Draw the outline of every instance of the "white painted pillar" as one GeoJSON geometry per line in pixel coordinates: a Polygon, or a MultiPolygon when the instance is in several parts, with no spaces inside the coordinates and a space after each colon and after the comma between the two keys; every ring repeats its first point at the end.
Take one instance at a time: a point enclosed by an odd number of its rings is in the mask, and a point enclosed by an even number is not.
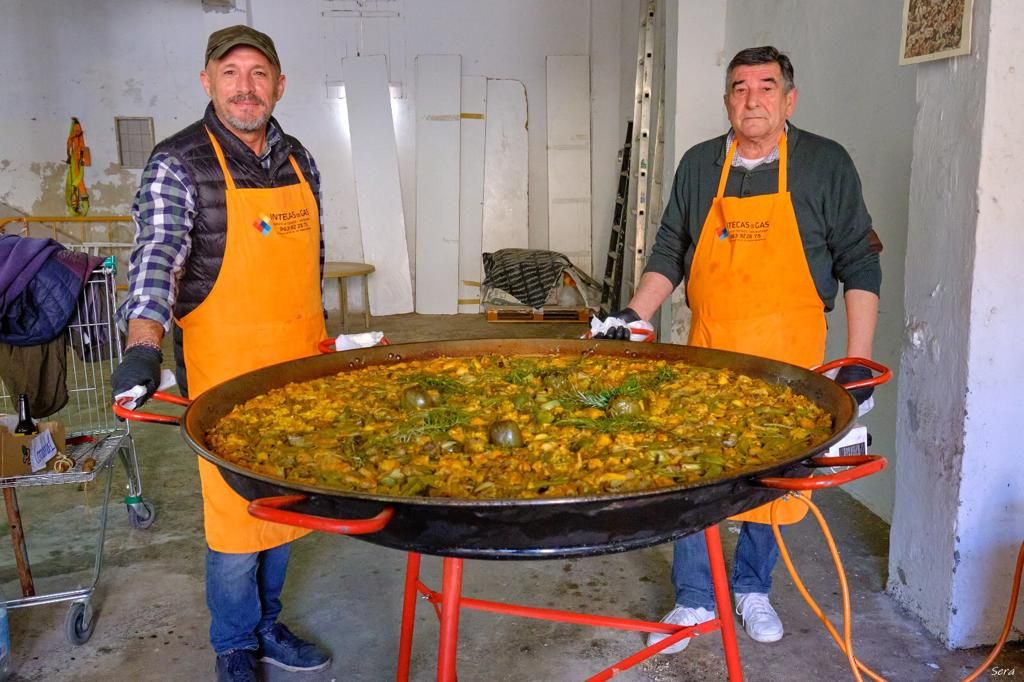
{"type": "MultiPolygon", "coordinates": [[[[1022,159],[1019,130],[1024,126],[1021,35],[1024,30],[1024,5],[1014,0],[976,0],[974,10],[974,47],[970,56],[917,65],[918,116],[915,130],[906,269],[906,336],[902,353],[897,424],[896,496],[890,546],[889,592],[952,648],[972,647],[995,642],[1004,620],[1017,549],[1024,538],[1024,470],[1020,432],[1024,419],[1020,388],[1024,383],[1024,361],[1017,347],[1024,333],[1024,311],[1019,302],[1021,258],[1024,253],[1024,197],[1017,179],[1022,159]]],[[[1024,630],[1024,610],[1018,609],[1015,628],[1024,630]]]]}

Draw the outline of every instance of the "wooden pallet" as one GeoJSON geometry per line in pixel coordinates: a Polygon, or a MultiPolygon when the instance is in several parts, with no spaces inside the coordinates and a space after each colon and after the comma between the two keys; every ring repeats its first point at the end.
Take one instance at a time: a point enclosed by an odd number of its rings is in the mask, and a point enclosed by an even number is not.
{"type": "Polygon", "coordinates": [[[548,322],[579,323],[588,324],[591,316],[590,310],[585,307],[580,308],[570,307],[548,306],[541,308],[533,308],[526,306],[491,306],[486,308],[486,318],[488,322],[548,322]]]}

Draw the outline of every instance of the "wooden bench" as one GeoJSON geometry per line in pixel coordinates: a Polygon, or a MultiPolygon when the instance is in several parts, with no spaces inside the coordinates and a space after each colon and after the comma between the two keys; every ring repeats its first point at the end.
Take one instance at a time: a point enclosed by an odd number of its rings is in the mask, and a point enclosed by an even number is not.
{"type": "Polygon", "coordinates": [[[347,330],[347,296],[346,279],[350,277],[362,277],[363,309],[365,326],[369,330],[370,320],[370,313],[367,276],[375,271],[375,267],[369,264],[354,262],[324,262],[324,279],[338,279],[339,293],[342,318],[342,331],[347,330]]]}

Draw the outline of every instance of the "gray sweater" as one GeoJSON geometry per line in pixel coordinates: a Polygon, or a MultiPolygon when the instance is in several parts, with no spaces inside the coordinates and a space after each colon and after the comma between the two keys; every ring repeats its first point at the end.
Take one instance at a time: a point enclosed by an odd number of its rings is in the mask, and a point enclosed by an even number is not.
{"type": "MultiPolygon", "coordinates": [[[[852,160],[842,146],[832,140],[801,130],[790,124],[788,134],[788,182],[804,250],[811,274],[826,311],[833,309],[840,281],[846,290],[859,289],[879,294],[881,275],[878,255],[880,245],[872,229],[872,222],[864,203],[860,181],[852,160]]],[[[689,274],[697,242],[716,191],[724,160],[726,134],[694,146],[684,154],[676,172],[671,192],[645,271],[661,273],[677,287],[689,274]]],[[[752,196],[777,192],[779,163],[775,161],[749,171],[741,167],[732,167],[726,185],[725,196],[752,196]]]]}

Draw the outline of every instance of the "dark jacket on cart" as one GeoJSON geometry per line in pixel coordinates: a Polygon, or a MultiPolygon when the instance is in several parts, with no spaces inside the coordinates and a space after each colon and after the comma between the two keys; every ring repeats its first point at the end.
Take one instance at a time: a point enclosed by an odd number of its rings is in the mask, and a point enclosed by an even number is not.
{"type": "Polygon", "coordinates": [[[80,291],[88,274],[103,259],[69,251],[53,240],[5,235],[0,237],[0,342],[18,346],[32,346],[49,342],[64,332],[76,308],[80,291]]]}

